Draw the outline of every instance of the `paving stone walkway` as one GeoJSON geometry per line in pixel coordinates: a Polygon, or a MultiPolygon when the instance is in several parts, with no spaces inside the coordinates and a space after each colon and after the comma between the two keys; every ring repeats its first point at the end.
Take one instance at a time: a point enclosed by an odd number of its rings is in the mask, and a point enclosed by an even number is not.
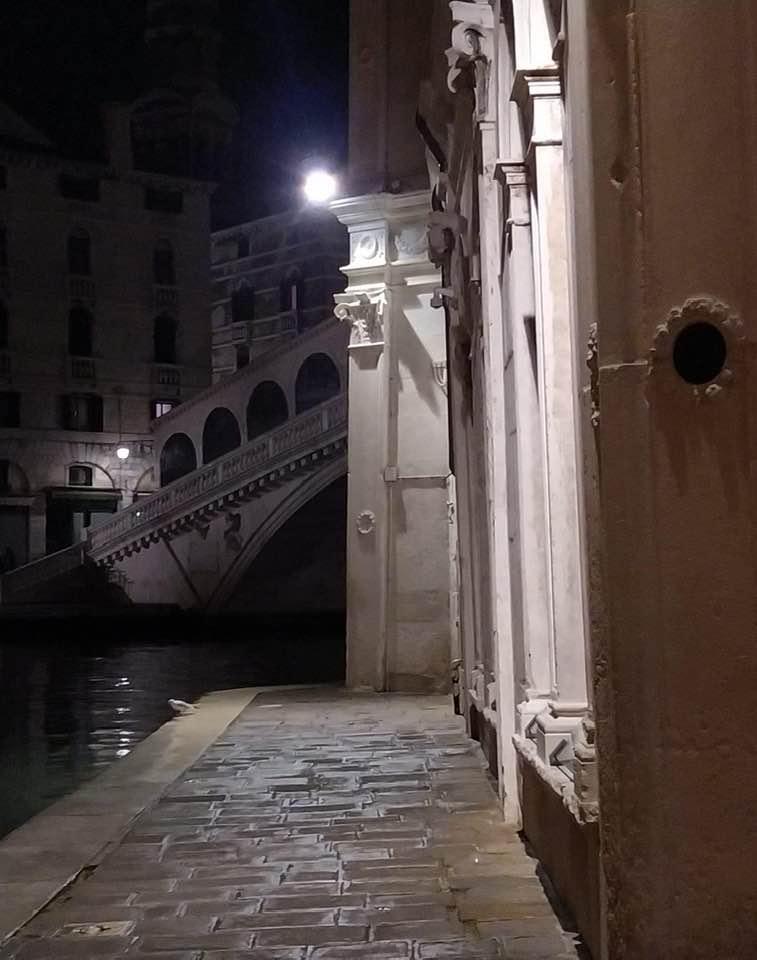
{"type": "Polygon", "coordinates": [[[461,720],[452,715],[447,697],[351,695],[324,688],[260,694],[223,736],[179,779],[95,870],[72,886],[0,950],[0,960],[38,960],[79,958],[164,960],[559,960],[577,957],[572,938],[561,929],[517,834],[504,824],[477,745],[466,738],[461,720]]]}

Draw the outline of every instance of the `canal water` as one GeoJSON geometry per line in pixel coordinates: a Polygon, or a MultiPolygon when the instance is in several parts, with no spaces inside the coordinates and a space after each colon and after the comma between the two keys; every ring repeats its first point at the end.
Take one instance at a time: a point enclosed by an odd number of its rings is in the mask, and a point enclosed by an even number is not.
{"type": "Polygon", "coordinates": [[[75,620],[0,621],[0,838],[38,812],[128,754],[136,744],[173,717],[168,698],[193,701],[208,691],[238,687],[286,683],[340,682],[343,676],[343,624],[336,620],[314,623],[190,617],[116,620],[96,617],[75,620]]]}

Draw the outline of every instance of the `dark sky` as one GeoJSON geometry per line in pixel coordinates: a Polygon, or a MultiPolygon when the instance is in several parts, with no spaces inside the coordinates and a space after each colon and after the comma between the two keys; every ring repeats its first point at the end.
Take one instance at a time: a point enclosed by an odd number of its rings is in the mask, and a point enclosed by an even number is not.
{"type": "MultiPolygon", "coordinates": [[[[297,188],[303,164],[316,155],[338,167],[346,160],[348,25],[348,0],[220,0],[224,32],[220,72],[222,90],[238,104],[242,118],[236,136],[232,177],[218,195],[219,226],[283,209],[297,203],[297,188]]],[[[97,150],[100,139],[99,104],[108,100],[131,100],[146,91],[147,81],[142,36],[145,14],[145,0],[25,0],[21,3],[0,3],[0,97],[51,137],[66,153],[87,157],[97,150]]]]}

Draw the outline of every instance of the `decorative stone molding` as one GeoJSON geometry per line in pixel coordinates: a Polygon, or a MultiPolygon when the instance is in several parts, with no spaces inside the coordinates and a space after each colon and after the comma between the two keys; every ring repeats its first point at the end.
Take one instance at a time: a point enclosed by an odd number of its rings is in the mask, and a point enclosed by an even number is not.
{"type": "Polygon", "coordinates": [[[376,516],[371,510],[365,510],[360,513],[356,519],[356,526],[359,534],[365,536],[372,534],[375,530],[376,526],[376,516]]]}
{"type": "Polygon", "coordinates": [[[351,265],[356,266],[374,265],[385,261],[386,257],[386,232],[384,228],[361,230],[350,233],[350,243],[351,265]]]}
{"type": "Polygon", "coordinates": [[[495,168],[495,177],[503,187],[504,225],[505,241],[509,251],[512,246],[512,235],[514,227],[530,227],[531,223],[529,184],[527,167],[521,162],[498,161],[495,168]]]}
{"type": "Polygon", "coordinates": [[[521,70],[516,73],[511,97],[518,105],[523,121],[527,154],[531,153],[536,146],[560,146],[563,141],[563,117],[562,88],[558,65],[530,70],[521,70]]]}
{"type": "Polygon", "coordinates": [[[474,90],[476,103],[476,120],[481,121],[494,118],[495,98],[491,79],[494,38],[494,14],[488,0],[453,0],[450,4],[454,25],[451,37],[451,46],[446,52],[448,64],[448,87],[454,93],[467,87],[474,90]]]}
{"type": "Polygon", "coordinates": [[[434,379],[445,395],[447,394],[448,378],[448,371],[446,359],[441,361],[433,361],[432,364],[434,379]]]}
{"type": "Polygon", "coordinates": [[[401,261],[418,258],[427,254],[427,230],[424,224],[415,223],[401,227],[392,237],[392,244],[396,253],[396,259],[401,261]]]}
{"type": "Polygon", "coordinates": [[[383,292],[372,299],[368,294],[363,292],[356,295],[345,294],[336,296],[337,304],[334,311],[335,316],[340,320],[349,324],[351,329],[350,348],[383,345],[384,336],[383,325],[385,302],[385,296],[383,292]]]}
{"type": "Polygon", "coordinates": [[[743,322],[736,312],[726,305],[713,297],[704,296],[689,299],[680,307],[674,308],[663,323],[658,326],[648,358],[648,374],[651,384],[662,377],[669,378],[671,373],[677,385],[697,400],[713,400],[733,383],[733,352],[738,343],[744,340],[743,322]]]}

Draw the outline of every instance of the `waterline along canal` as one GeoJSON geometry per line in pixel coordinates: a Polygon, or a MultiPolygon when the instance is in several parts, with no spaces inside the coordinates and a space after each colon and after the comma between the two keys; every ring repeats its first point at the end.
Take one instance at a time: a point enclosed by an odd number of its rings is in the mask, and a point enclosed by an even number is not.
{"type": "Polygon", "coordinates": [[[129,753],[134,746],[174,716],[167,702],[170,697],[191,701],[212,690],[283,683],[340,682],[343,669],[343,627],[337,622],[316,625],[249,621],[243,618],[191,618],[121,621],[95,617],[61,621],[0,621],[0,838],[129,753]]]}

